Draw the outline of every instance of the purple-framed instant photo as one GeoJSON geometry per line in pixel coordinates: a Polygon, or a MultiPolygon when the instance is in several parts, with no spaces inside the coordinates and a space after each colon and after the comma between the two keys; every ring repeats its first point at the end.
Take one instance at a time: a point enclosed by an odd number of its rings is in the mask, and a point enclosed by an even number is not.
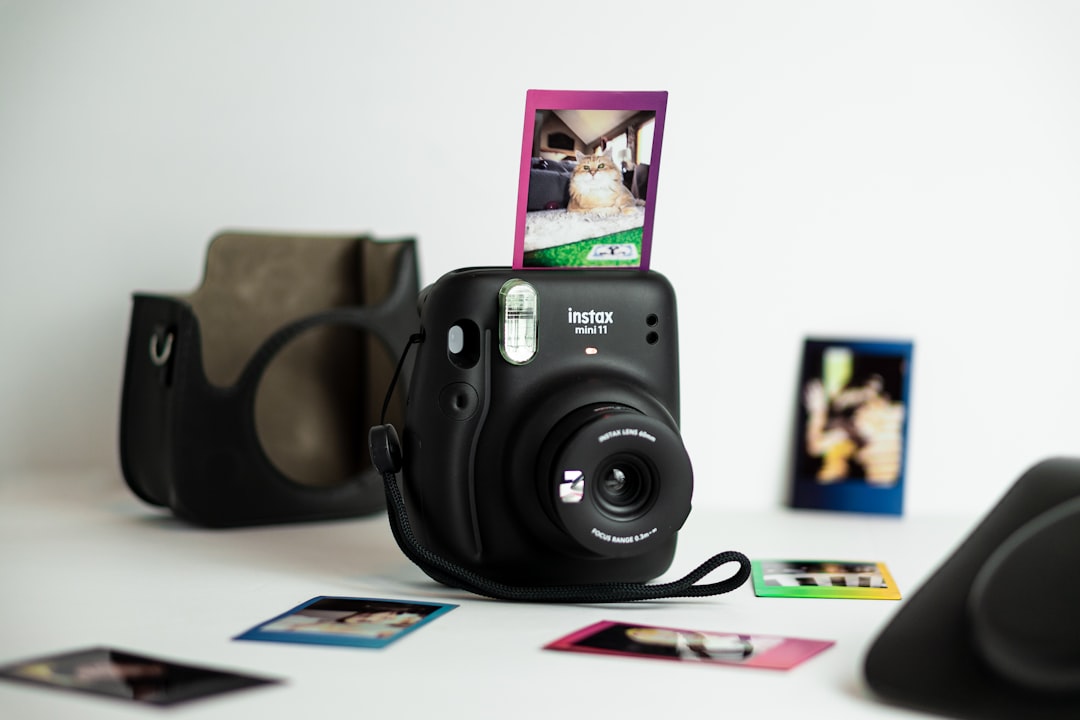
{"type": "Polygon", "coordinates": [[[527,93],[520,170],[514,268],[632,267],[647,270],[650,262],[652,229],[667,99],[667,92],[531,90],[527,93]]]}
{"type": "Polygon", "coordinates": [[[811,338],[805,341],[798,393],[792,497],[792,507],[902,515],[913,344],[910,340],[895,341],[811,338]]]}

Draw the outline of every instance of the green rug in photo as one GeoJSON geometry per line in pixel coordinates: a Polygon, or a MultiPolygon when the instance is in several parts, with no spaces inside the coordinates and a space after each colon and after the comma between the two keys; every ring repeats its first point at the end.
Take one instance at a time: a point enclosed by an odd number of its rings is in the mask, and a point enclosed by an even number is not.
{"type": "Polygon", "coordinates": [[[524,253],[523,264],[527,267],[599,267],[620,266],[639,267],[641,262],[642,227],[615,233],[599,238],[585,240],[524,253]]]}

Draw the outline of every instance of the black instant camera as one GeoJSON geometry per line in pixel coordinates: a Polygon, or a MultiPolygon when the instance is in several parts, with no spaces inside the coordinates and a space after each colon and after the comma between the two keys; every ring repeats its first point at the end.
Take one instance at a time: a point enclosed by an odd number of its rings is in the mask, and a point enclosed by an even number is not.
{"type": "Polygon", "coordinates": [[[403,440],[404,495],[414,531],[424,545],[466,568],[500,582],[540,584],[643,582],[664,573],[672,561],[678,532],[690,512],[693,470],[679,433],[679,390],[676,303],[672,287],[661,274],[636,270],[512,270],[505,268],[471,268],[450,272],[421,292],[419,300],[422,334],[408,393],[403,440]]]}

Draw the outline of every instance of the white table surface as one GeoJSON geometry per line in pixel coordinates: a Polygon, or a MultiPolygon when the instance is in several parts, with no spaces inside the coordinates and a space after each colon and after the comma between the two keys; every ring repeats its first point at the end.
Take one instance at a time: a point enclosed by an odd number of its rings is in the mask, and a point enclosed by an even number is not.
{"type": "MultiPolygon", "coordinates": [[[[117,477],[89,474],[82,477],[10,476],[0,480],[0,665],[61,651],[103,645],[176,661],[283,679],[283,683],[205,699],[166,709],[0,681],[0,717],[7,719],[152,717],[165,712],[172,718],[446,717],[453,718],[618,718],[703,716],[869,718],[922,716],[878,702],[864,684],[861,667],[866,650],[903,601],[757,598],[750,583],[725,596],[619,605],[549,606],[498,602],[457,592],[431,582],[398,551],[383,514],[365,519],[232,530],[207,530],[186,525],[136,499],[117,477]],[[792,670],[780,671],[547,651],[542,645],[591,623],[605,619],[692,629],[834,640],[836,645],[792,670]],[[320,594],[454,603],[460,606],[382,650],[233,641],[233,636],[320,594]]],[[[716,552],[732,548],[753,557],[885,561],[902,593],[908,597],[969,532],[979,517],[887,517],[779,509],[755,514],[695,510],[681,534],[676,561],[665,580],[680,576],[716,552]]]]}

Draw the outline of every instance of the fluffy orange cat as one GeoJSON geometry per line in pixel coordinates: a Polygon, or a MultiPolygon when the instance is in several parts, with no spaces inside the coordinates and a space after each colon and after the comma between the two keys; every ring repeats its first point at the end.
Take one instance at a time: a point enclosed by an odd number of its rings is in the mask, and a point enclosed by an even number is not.
{"type": "Polygon", "coordinates": [[[601,153],[590,155],[576,152],[577,164],[570,178],[568,212],[594,212],[598,214],[632,214],[636,206],[643,205],[644,201],[636,200],[623,183],[621,171],[613,160],[610,149],[601,153]]]}

